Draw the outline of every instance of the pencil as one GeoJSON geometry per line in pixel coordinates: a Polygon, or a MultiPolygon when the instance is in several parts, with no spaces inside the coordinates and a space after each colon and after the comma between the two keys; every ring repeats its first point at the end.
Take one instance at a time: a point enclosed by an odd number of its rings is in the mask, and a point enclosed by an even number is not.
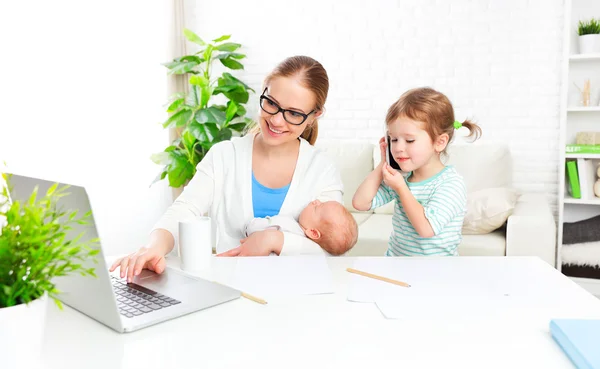
{"type": "Polygon", "coordinates": [[[245,292],[241,292],[241,296],[258,303],[261,304],[266,304],[268,303],[264,300],[246,293],[245,292]]]}
{"type": "Polygon", "coordinates": [[[352,273],[371,278],[383,281],[389,283],[404,287],[411,287],[411,285],[404,282],[373,274],[361,271],[351,268],[347,268],[348,272],[352,273]]]}

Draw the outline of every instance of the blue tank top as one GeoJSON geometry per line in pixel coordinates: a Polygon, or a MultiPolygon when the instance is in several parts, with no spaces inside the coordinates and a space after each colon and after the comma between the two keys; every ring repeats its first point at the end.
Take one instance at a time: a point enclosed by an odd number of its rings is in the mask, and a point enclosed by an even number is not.
{"type": "Polygon", "coordinates": [[[284,201],[290,185],[274,189],[266,187],[259,183],[256,179],[252,171],[252,196],[254,216],[263,218],[267,216],[274,216],[279,214],[282,205],[284,201]]]}

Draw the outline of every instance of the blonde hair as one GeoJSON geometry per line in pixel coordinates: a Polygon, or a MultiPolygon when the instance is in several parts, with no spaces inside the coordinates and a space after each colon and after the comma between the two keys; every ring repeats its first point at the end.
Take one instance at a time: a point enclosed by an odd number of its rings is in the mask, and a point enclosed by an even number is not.
{"type": "Polygon", "coordinates": [[[354,218],[351,214],[342,204],[332,201],[337,204],[335,208],[336,212],[333,216],[325,217],[318,228],[321,233],[321,237],[315,241],[326,251],[332,255],[341,255],[347,252],[356,244],[358,236],[358,226],[354,218]]]}
{"type": "MultiPolygon", "coordinates": [[[[275,78],[280,77],[298,77],[302,85],[313,93],[315,97],[316,106],[316,110],[323,110],[328,94],[329,82],[327,73],[323,66],[317,61],[307,56],[293,56],[282,61],[265,79],[263,89],[275,78]]],[[[306,127],[300,137],[302,137],[312,145],[314,145],[318,136],[318,121],[316,118],[313,124],[306,127]]],[[[260,129],[256,123],[249,131],[255,133],[260,129]]]]}
{"type": "MultiPolygon", "coordinates": [[[[453,107],[449,99],[442,93],[428,87],[422,87],[409,90],[402,95],[388,110],[386,118],[386,125],[389,125],[397,119],[403,116],[416,121],[423,122],[425,125],[424,129],[433,141],[442,134],[446,133],[449,137],[448,143],[452,140],[456,128],[454,125],[455,120],[453,107]]],[[[473,141],[481,137],[482,133],[481,128],[476,124],[468,119],[461,123],[461,126],[469,129],[470,133],[467,137],[472,137],[473,141]]],[[[446,152],[445,148],[442,153],[446,152]]]]}

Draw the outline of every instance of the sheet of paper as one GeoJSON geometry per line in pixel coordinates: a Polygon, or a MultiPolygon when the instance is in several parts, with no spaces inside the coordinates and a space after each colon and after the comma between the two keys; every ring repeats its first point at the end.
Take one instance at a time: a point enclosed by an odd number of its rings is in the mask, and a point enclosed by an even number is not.
{"type": "MultiPolygon", "coordinates": [[[[517,296],[539,299],[541,303],[550,303],[557,297],[555,292],[557,284],[571,283],[548,265],[538,260],[530,258],[511,258],[504,259],[479,257],[413,258],[368,258],[357,260],[352,268],[409,283],[410,289],[357,275],[351,275],[349,281],[348,300],[359,302],[374,302],[382,298],[393,297],[422,296],[517,296]]],[[[560,299],[567,298],[563,295],[560,299]]]]}
{"type": "Polygon", "coordinates": [[[287,256],[285,257],[247,257],[238,259],[232,283],[232,287],[264,299],[275,297],[333,293],[334,291],[331,271],[324,256],[287,256]]]}

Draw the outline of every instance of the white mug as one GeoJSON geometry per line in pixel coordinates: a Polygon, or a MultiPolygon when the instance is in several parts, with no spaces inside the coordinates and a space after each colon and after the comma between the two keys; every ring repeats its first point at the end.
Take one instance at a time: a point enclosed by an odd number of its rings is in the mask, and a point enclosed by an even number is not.
{"type": "Polygon", "coordinates": [[[211,263],[213,244],[213,229],[211,217],[200,216],[189,220],[179,222],[179,253],[181,260],[181,269],[188,272],[194,272],[203,270],[209,268],[211,263]]]}

